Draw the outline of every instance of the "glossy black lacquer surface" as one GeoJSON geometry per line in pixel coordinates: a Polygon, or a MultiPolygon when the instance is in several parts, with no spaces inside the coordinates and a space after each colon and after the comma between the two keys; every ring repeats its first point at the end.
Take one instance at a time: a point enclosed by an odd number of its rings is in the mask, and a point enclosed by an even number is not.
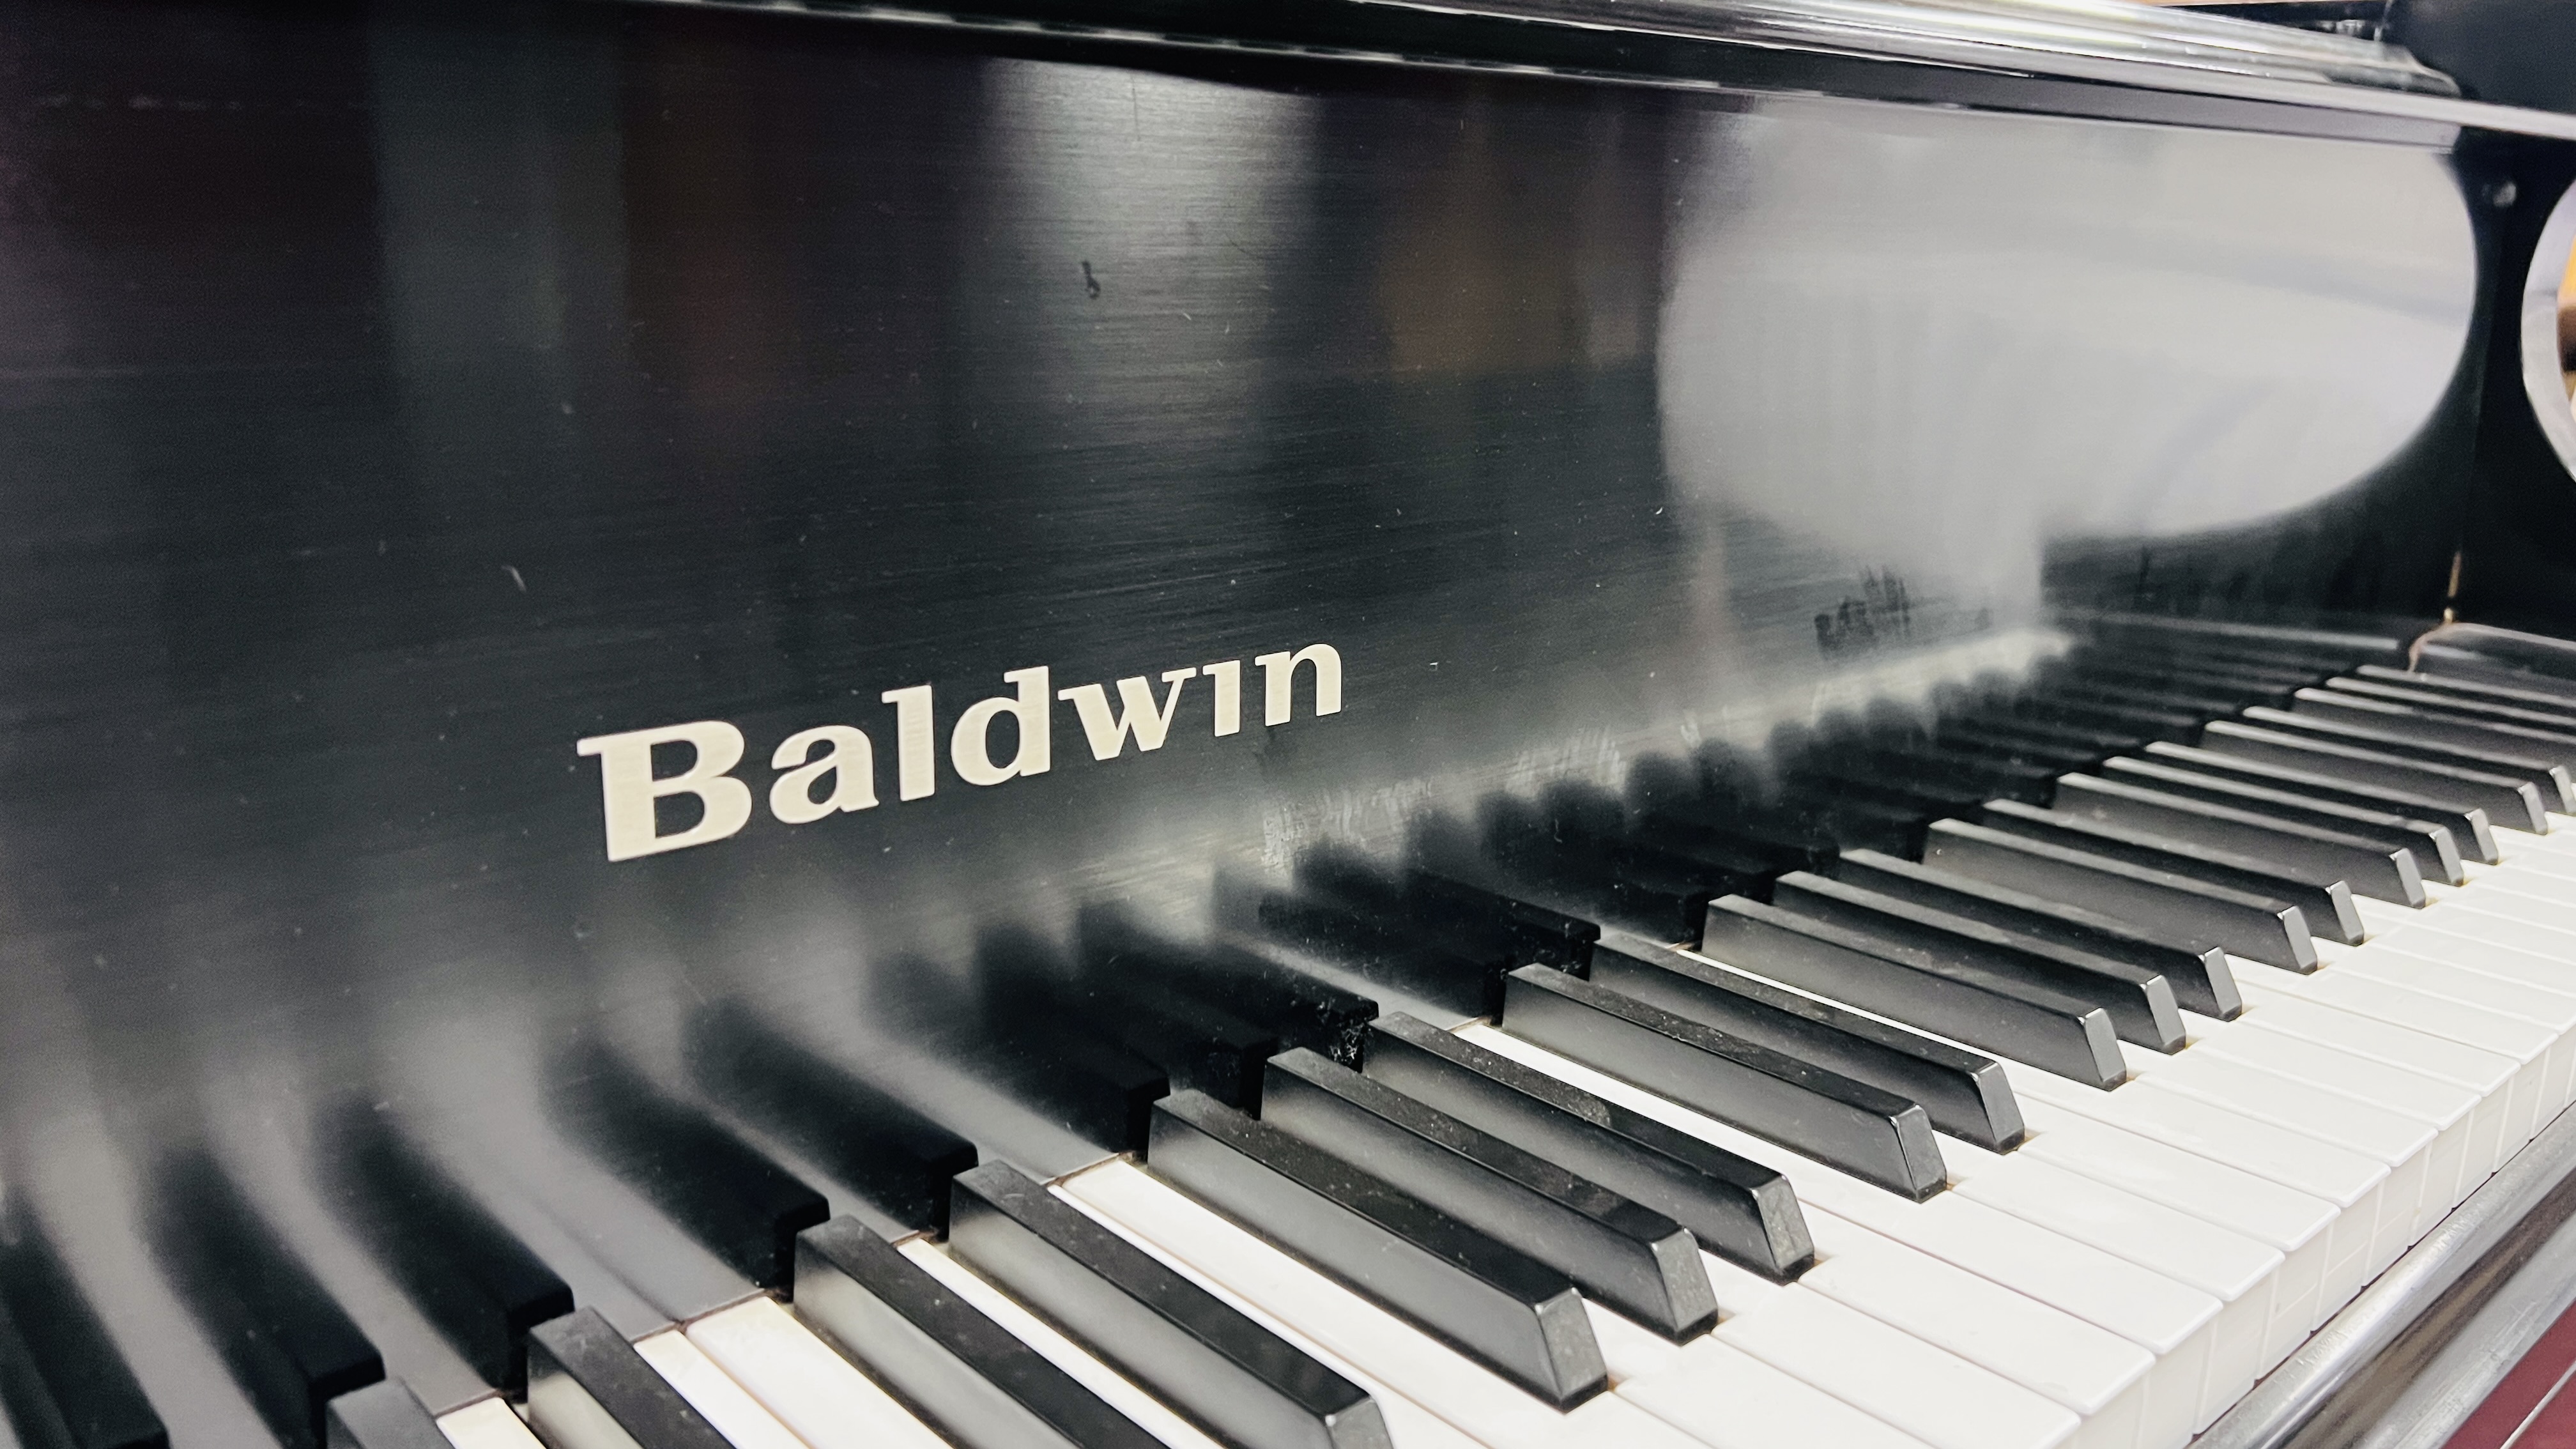
{"type": "Polygon", "coordinates": [[[1956,739],[2152,739],[2159,714],[2108,698],[1994,705],[1896,769],[1881,735],[1957,685],[2052,653],[2051,604],[2270,617],[2437,612],[2474,387],[2477,232],[2438,125],[2369,129],[2058,83],[2074,116],[1938,107],[1942,75],[1839,58],[1785,94],[1779,59],[1700,47],[1689,88],[645,6],[28,4],[0,4],[0,1048],[0,1173],[183,1444],[258,1443],[282,1398],[225,1358],[231,1301],[171,1213],[169,1162],[208,1163],[244,1238],[269,1243],[434,1410],[510,1378],[510,1312],[450,1313],[383,1257],[407,1203],[335,1165],[340,1113],[381,1112],[478,1234],[491,1224],[631,1337],[774,1280],[817,1199],[887,1229],[934,1221],[932,1174],[973,1151],[1046,1177],[1135,1144],[1174,1085],[1251,1103],[1272,1041],[1345,1061],[1381,1008],[1445,1024],[1493,1004],[1493,960],[1393,951],[1502,942],[1579,971],[1595,925],[1694,935],[1710,901],[1817,864],[1818,841],[1920,848],[1931,813],[2043,787],[2065,762],[1981,754],[1956,739]],[[1817,786],[1792,821],[1695,806],[1779,766],[1817,786]],[[843,1151],[781,1083],[822,1083],[896,1159],[843,1151]],[[1394,881],[1388,939],[1324,910],[1394,881]],[[1324,848],[1362,851],[1395,875],[1296,871],[1324,848]],[[700,764],[739,785],[638,797],[700,764]],[[763,1073],[726,1054],[745,1039],[795,1047],[763,1073]]]}

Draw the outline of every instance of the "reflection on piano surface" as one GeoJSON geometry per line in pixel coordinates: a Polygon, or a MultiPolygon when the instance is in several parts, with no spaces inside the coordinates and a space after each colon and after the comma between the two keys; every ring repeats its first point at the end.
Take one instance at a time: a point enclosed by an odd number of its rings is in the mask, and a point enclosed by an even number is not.
{"type": "Polygon", "coordinates": [[[1487,13],[1328,2],[1187,25],[1146,5],[999,4],[983,17],[669,6],[275,8],[13,0],[0,96],[0,478],[17,548],[0,579],[0,1447],[1016,1446],[2144,1449],[2281,1443],[2576,1157],[2576,691],[2576,619],[2544,567],[2576,547],[2576,423],[2532,408],[2518,318],[2575,233],[2576,121],[2472,103],[2389,47],[2174,13],[1721,5],[1649,18],[1518,0],[1487,13]]]}

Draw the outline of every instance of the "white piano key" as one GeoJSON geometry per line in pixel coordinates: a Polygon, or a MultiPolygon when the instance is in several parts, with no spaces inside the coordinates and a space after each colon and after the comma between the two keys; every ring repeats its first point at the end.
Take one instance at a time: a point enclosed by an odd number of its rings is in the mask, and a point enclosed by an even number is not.
{"type": "Polygon", "coordinates": [[[2475,1099],[2469,1154],[2469,1189],[2500,1165],[2508,1151],[2503,1134],[2508,1092],[2520,1063],[2504,1055],[2294,996],[2261,994],[2238,1024],[2256,1031],[2282,1034],[2325,1045],[2354,1058],[2400,1068],[2455,1085],[2475,1099]]]}
{"type": "Polygon", "coordinates": [[[2409,1241],[2420,1236],[2459,1203],[2484,1175],[2474,1153],[2479,1098],[2467,1089],[2408,1068],[2357,1056],[2269,1028],[2257,1013],[2205,1043],[2210,1054],[2269,1070],[2431,1126],[2437,1135],[2428,1160],[2424,1197],[2409,1241]]]}
{"type": "Polygon", "coordinates": [[[492,1397],[449,1413],[436,1420],[441,1432],[456,1449],[542,1449],[541,1442],[504,1400],[492,1397]]]}
{"type": "Polygon", "coordinates": [[[1602,1444],[1637,1444],[1643,1449],[1685,1449],[1698,1441],[1612,1391],[1562,1414],[1342,1285],[1322,1275],[1132,1165],[1115,1160],[1067,1179],[1058,1191],[1094,1217],[1378,1395],[1398,1449],[1433,1443],[1480,1443],[1492,1449],[1565,1449],[1602,1444]],[[1430,1412],[1417,1418],[1399,1412],[1404,1401],[1430,1412]],[[1442,1431],[1421,1427],[1434,1415],[1442,1431]]]}
{"type": "Polygon", "coordinates": [[[2268,994],[2315,1003],[2490,1051],[2519,1064],[2508,1099],[2504,1130],[2508,1154],[2529,1140],[2540,1124],[2543,1090],[2558,1035],[2545,1028],[2512,1016],[2426,990],[2344,972],[2301,978],[2250,965],[2240,973],[2240,985],[2257,1006],[2268,994]]]}
{"type": "Polygon", "coordinates": [[[2469,912],[2387,940],[2382,951],[2434,960],[2531,988],[2565,1000],[2571,1019],[2576,1019],[2576,939],[2553,929],[2532,928],[2525,923],[2469,912]]]}
{"type": "Polygon", "coordinates": [[[1921,1449],[1921,1442],[1833,1396],[1711,1337],[1693,1343],[1679,1364],[1657,1377],[1622,1386],[1619,1394],[1716,1449],[1770,1449],[1774,1446],[1809,1445],[1839,1449],[1921,1449]]]}
{"type": "Polygon", "coordinates": [[[912,1238],[899,1245],[899,1250],[967,1304],[986,1315],[1116,1410],[1173,1449],[1223,1449],[1215,1441],[1130,1380],[1097,1359],[987,1281],[979,1277],[926,1238],[912,1238]]]}
{"type": "Polygon", "coordinates": [[[2544,1120],[2566,1104],[2572,1067],[2576,1067],[2576,1042],[2566,1035],[2576,1024],[2576,998],[2495,974],[2511,967],[2502,949],[2482,948],[2439,957],[2389,948],[2356,951],[2334,969],[2334,975],[2363,977],[2406,986],[2518,1018],[2551,1033],[2541,1084],[2541,1110],[2544,1120]]]}
{"type": "Polygon", "coordinates": [[[1822,1294],[2054,1401],[2083,1418],[2089,1443],[2130,1445],[2142,1421],[2154,1356],[2130,1341],[2083,1322],[1962,1269],[1819,1210],[1807,1215],[1821,1260],[1798,1280],[1798,1288],[1822,1294]]]}
{"type": "Polygon", "coordinates": [[[2340,1211],[2331,1230],[2329,1253],[2319,1295],[2319,1321],[2348,1301],[2362,1285],[2379,1218],[2380,1190],[2389,1177],[2386,1166],[2368,1157],[2159,1086],[2152,1078],[2103,1093],[2028,1069],[2014,1069],[2014,1087],[2027,1100],[2039,1100],[2230,1164],[2334,1204],[2340,1211]]]}
{"type": "MultiPolygon", "coordinates": [[[[2421,924],[2427,931],[2442,932],[2531,952],[2562,962],[2566,980],[2576,985],[2576,881],[2571,881],[2566,924],[2549,924],[2488,910],[2475,899],[2459,901],[2458,908],[2427,917],[2421,924]]],[[[2383,944],[2404,948],[2405,941],[2394,937],[2383,944]]],[[[2576,869],[2576,860],[2571,860],[2570,869],[2576,869]]]]}
{"type": "Polygon", "coordinates": [[[1915,1203],[1490,1028],[1472,1025],[1461,1032],[1465,1037],[1788,1175],[1802,1203],[1851,1221],[2137,1343],[2155,1356],[2140,1442],[2152,1445],[2179,1443],[2202,1410],[2219,1301],[2120,1258],[1952,1193],[1915,1203]]]}
{"type": "Polygon", "coordinates": [[[2311,1140],[2338,1146],[2381,1163],[2389,1173],[2379,1189],[2380,1207],[2364,1275],[2374,1277],[2411,1245],[2421,1215],[2429,1165],[2438,1134],[2433,1126],[2303,1082],[2283,1073],[2211,1053],[2190,1053],[2131,1086],[2131,1090],[2149,1086],[2162,1087],[2261,1122],[2267,1122],[2311,1140]]]}
{"type": "Polygon", "coordinates": [[[2205,1156],[2031,1100],[2022,1105],[2031,1136],[2015,1156],[2048,1163],[2224,1227],[2284,1255],[2274,1289],[2259,1371],[2267,1371],[2304,1340],[2315,1317],[2331,1247],[2331,1227],[2339,1213],[2332,1203],[2205,1156]]]}
{"type": "Polygon", "coordinates": [[[1799,1377],[1864,1412],[1899,1427],[1937,1449],[2048,1449],[2073,1438],[2081,1423],[2071,1411],[1818,1293],[1792,1288],[1757,1313],[1722,1322],[1714,1335],[1719,1341],[1799,1377]]]}
{"type": "Polygon", "coordinates": [[[808,1449],[802,1442],[677,1329],[667,1329],[636,1341],[635,1351],[737,1449],[808,1449]]]}
{"type": "Polygon", "coordinates": [[[945,1449],[946,1442],[774,1300],[762,1297],[699,1319],[686,1327],[687,1339],[812,1449],[945,1449]]]}
{"type": "Polygon", "coordinates": [[[2223,1304],[2213,1335],[2208,1388],[2202,1404],[2231,1403],[2244,1394],[2267,1366],[2263,1354],[2271,1333],[2276,1279],[2286,1259],[2281,1252],[2185,1213],[2017,1152],[1961,1183],[1956,1190],[1967,1197],[2127,1259],[2211,1295],[2223,1304]]]}

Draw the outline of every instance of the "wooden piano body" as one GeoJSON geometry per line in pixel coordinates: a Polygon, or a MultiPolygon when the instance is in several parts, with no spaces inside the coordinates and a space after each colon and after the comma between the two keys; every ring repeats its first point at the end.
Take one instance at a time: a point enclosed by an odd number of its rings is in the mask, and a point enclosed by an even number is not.
{"type": "MultiPolygon", "coordinates": [[[[798,1044],[996,1159],[1053,1180],[1142,1146],[1057,1082],[1012,994],[1099,919],[1182,942],[1228,932],[1319,849],[1400,858],[1523,802],[1786,758],[2031,674],[2105,616],[2182,620],[2181,638],[2413,637],[2448,617],[2571,634],[2576,420],[2540,405],[2538,300],[2576,239],[2576,120],[2468,102],[2389,51],[2172,15],[1780,4],[992,4],[965,16],[877,6],[11,4],[0,15],[0,679],[0,1187],[14,1239],[49,1245],[183,1449],[281,1432],[229,1360],[194,1186],[214,1172],[435,1413],[491,1391],[345,1200],[347,1121],[389,1120],[629,1339],[740,1301],[754,1281],[657,1210],[651,1154],[620,1162],[567,1104],[603,1075],[737,1118],[701,1049],[721,1026],[798,1044]]],[[[2410,1296],[2303,1349],[2212,1442],[2281,1443],[2576,1159],[2565,1144],[2428,1241],[2410,1296]]],[[[843,1211],[898,1234],[882,1203],[753,1130],[843,1211]]],[[[1452,1026],[1478,1013],[1347,972],[1332,978],[1452,1026]]]]}

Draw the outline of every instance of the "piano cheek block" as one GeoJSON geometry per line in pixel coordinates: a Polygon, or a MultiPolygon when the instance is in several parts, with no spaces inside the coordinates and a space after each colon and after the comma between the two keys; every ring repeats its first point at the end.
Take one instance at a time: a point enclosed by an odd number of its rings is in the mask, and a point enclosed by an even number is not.
{"type": "Polygon", "coordinates": [[[1606,1368],[1582,1301],[1564,1276],[1443,1220],[1440,1215],[1302,1142],[1195,1093],[1180,1093],[1156,1106],[1149,1142],[1148,1168],[1179,1189],[1398,1313],[1550,1404],[1568,1409],[1607,1388],[1606,1368]]]}
{"type": "Polygon", "coordinates": [[[553,1449],[729,1449],[727,1442],[596,1310],[584,1309],[538,1326],[530,1333],[528,1405],[530,1423],[553,1449]]]}
{"type": "Polygon", "coordinates": [[[954,1189],[950,1251],[1162,1399],[1240,1449],[1392,1449],[1383,1416],[1365,1392],[1005,1165],[991,1163],[959,1177],[954,1189]]]}

